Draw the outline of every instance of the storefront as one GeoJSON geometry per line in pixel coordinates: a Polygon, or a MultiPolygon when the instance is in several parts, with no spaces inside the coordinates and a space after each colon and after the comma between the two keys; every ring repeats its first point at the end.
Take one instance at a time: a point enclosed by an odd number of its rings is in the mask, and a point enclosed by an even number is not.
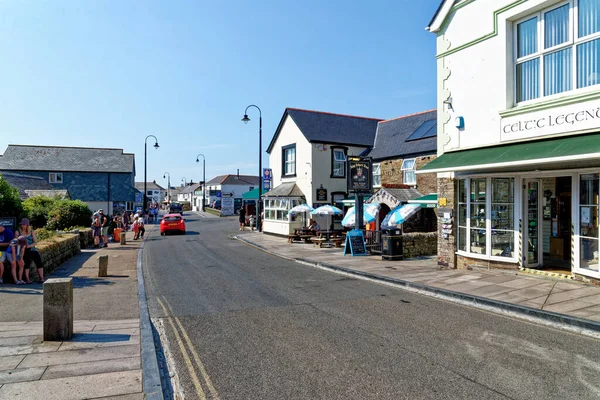
{"type": "Polygon", "coordinates": [[[295,183],[283,183],[262,196],[264,214],[263,225],[263,232],[279,235],[288,235],[294,232],[294,230],[306,225],[306,217],[303,213],[295,214],[289,214],[289,210],[298,205],[306,203],[305,197],[303,193],[295,183]]]}
{"type": "Polygon", "coordinates": [[[582,275],[600,280],[598,214],[600,178],[600,133],[587,134],[446,153],[422,169],[428,172],[437,172],[440,177],[438,201],[447,203],[444,209],[450,218],[443,226],[452,226],[453,237],[444,239],[453,249],[454,255],[442,247],[442,259],[454,258],[453,263],[459,268],[477,264],[501,268],[532,268],[557,273],[582,275]]]}

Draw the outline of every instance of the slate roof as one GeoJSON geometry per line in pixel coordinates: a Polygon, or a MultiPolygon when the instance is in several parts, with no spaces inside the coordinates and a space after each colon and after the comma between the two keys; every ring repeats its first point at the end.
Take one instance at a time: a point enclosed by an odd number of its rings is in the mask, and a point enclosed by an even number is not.
{"type": "MultiPolygon", "coordinates": [[[[146,186],[147,190],[166,190],[166,189],[157,184],[153,182],[146,182],[146,186]]],[[[139,190],[143,190],[144,188],[144,182],[135,182],[135,188],[139,190]]]]}
{"type": "Polygon", "coordinates": [[[26,193],[28,197],[41,196],[39,195],[49,197],[59,196],[63,198],[70,198],[68,191],[68,190],[65,189],[61,190],[52,189],[54,190],[25,190],[25,194],[26,193]]]}
{"type": "Polygon", "coordinates": [[[28,194],[28,192],[43,191],[46,196],[52,196],[56,194],[61,195],[68,195],[68,190],[57,190],[47,181],[49,180],[40,177],[8,172],[4,172],[0,174],[6,181],[9,185],[18,189],[20,198],[25,199],[31,196],[36,196],[37,194],[28,194]]]}
{"type": "Polygon", "coordinates": [[[361,117],[324,112],[291,108],[286,108],[267,151],[270,154],[282,128],[287,116],[290,116],[308,141],[312,143],[326,143],[372,147],[374,142],[375,133],[377,128],[377,124],[381,119],[361,117]]]}
{"type": "Polygon", "coordinates": [[[237,174],[228,174],[224,175],[220,175],[212,179],[205,184],[210,185],[259,185],[260,181],[260,177],[251,175],[239,175],[239,179],[237,174]]]}
{"type": "Polygon", "coordinates": [[[396,158],[404,158],[408,156],[414,156],[432,154],[437,154],[437,134],[432,137],[421,139],[406,141],[424,122],[437,119],[437,110],[431,110],[422,112],[379,122],[373,148],[369,154],[375,161],[379,161],[396,158]]]}
{"type": "Polygon", "coordinates": [[[24,145],[9,145],[0,159],[0,170],[11,171],[47,171],[58,172],[62,171],[130,173],[134,173],[134,154],[124,153],[122,149],[71,147],[24,145]]]}
{"type": "MultiPolygon", "coordinates": [[[[180,190],[177,194],[181,194],[194,193],[198,188],[202,187],[202,184],[198,183],[196,183],[194,184],[185,186],[185,187],[180,190]]],[[[173,192],[172,191],[171,196],[173,196],[173,192]]]]}
{"type": "Polygon", "coordinates": [[[293,182],[287,182],[279,185],[261,196],[265,197],[305,197],[305,196],[301,189],[293,182]]]}
{"type": "Polygon", "coordinates": [[[434,14],[430,21],[427,25],[427,30],[432,25],[440,12],[446,0],[441,0],[440,4],[434,14]]]}

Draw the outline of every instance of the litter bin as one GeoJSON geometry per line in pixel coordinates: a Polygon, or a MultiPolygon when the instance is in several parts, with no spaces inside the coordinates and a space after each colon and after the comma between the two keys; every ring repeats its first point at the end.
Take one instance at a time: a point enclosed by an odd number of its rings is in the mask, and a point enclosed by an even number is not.
{"type": "Polygon", "coordinates": [[[397,228],[393,229],[386,229],[382,230],[382,260],[399,260],[403,259],[403,245],[402,230],[397,228]]]}

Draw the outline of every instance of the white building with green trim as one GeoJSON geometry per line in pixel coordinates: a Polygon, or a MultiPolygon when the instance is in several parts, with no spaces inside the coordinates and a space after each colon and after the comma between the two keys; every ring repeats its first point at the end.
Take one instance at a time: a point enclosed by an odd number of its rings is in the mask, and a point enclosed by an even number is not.
{"type": "Polygon", "coordinates": [[[438,158],[416,173],[438,172],[438,193],[440,209],[438,255],[439,263],[451,267],[465,268],[472,265],[511,269],[529,268],[567,275],[600,279],[598,214],[600,178],[600,0],[444,0],[427,28],[437,35],[438,97],[438,158]]]}

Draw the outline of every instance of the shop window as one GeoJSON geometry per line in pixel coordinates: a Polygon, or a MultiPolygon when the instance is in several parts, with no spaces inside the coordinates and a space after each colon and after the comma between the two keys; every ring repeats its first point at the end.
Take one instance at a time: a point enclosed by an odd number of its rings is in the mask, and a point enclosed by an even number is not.
{"type": "Polygon", "coordinates": [[[586,174],[580,176],[580,199],[579,203],[580,215],[580,268],[588,269],[599,272],[599,256],[598,258],[599,244],[598,215],[599,199],[599,174],[586,174]]]}
{"type": "Polygon", "coordinates": [[[492,256],[510,257],[513,258],[515,249],[514,240],[515,236],[514,231],[514,178],[491,178],[492,189],[491,210],[490,220],[491,218],[491,248],[492,256]]]}
{"type": "Polygon", "coordinates": [[[340,148],[332,147],[332,165],[331,178],[344,178],[346,175],[346,148],[340,148]]]}
{"type": "Polygon", "coordinates": [[[63,174],[61,173],[49,173],[49,183],[63,183],[63,174]]]}
{"type": "Polygon", "coordinates": [[[401,167],[403,174],[403,183],[407,185],[416,185],[416,172],[415,174],[416,166],[416,161],[413,157],[413,159],[407,159],[403,160],[401,167]]]}
{"type": "Polygon", "coordinates": [[[515,66],[515,74],[516,80],[515,89],[516,95],[514,100],[518,103],[600,84],[600,7],[597,0],[574,0],[542,11],[527,17],[515,24],[516,59],[515,66]]]}
{"type": "Polygon", "coordinates": [[[288,211],[292,208],[299,204],[300,204],[298,199],[282,198],[274,198],[272,199],[265,199],[264,204],[265,220],[288,221],[288,211]]]}
{"type": "Polygon", "coordinates": [[[373,166],[373,188],[377,188],[381,187],[381,164],[379,163],[374,163],[373,166]]]}
{"type": "Polygon", "coordinates": [[[478,254],[486,254],[486,199],[487,181],[484,177],[483,179],[471,179],[470,184],[470,197],[469,201],[470,213],[470,252],[478,254]]]}
{"type": "Polygon", "coordinates": [[[467,179],[460,179],[458,182],[458,251],[467,251],[467,186],[467,179]]]}
{"type": "Polygon", "coordinates": [[[283,172],[283,176],[296,176],[296,148],[295,144],[293,145],[286,146],[282,148],[283,172]]]}

